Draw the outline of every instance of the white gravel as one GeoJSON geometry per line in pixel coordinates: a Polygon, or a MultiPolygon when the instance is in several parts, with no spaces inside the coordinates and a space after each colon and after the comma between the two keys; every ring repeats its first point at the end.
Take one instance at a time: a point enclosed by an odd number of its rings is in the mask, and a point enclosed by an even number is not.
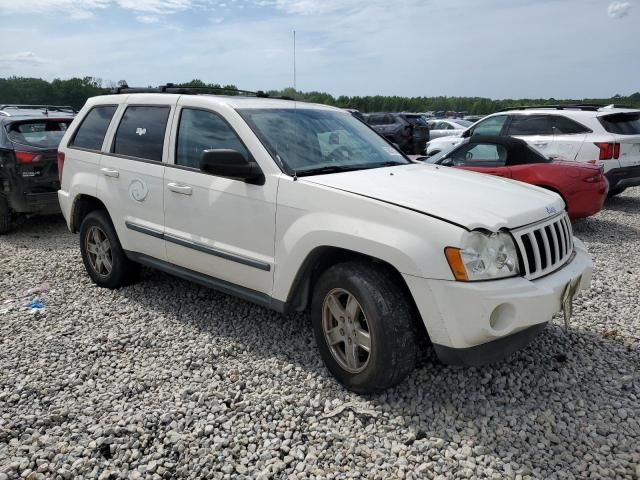
{"type": "Polygon", "coordinates": [[[77,237],[68,233],[61,218],[34,220],[13,233],[0,238],[0,480],[11,478],[315,478],[601,478],[640,479],[640,187],[610,201],[598,216],[575,223],[575,231],[588,245],[597,262],[592,290],[577,299],[573,323],[568,334],[560,327],[560,317],[530,347],[498,365],[475,369],[444,367],[428,354],[414,374],[400,387],[369,399],[348,393],[332,379],[320,361],[307,320],[302,316],[287,317],[147,269],[140,284],[114,292],[94,287],[82,268],[77,237]],[[21,304],[40,295],[45,310],[32,311],[21,304]],[[46,282],[52,290],[47,294],[23,293],[46,282]]]}

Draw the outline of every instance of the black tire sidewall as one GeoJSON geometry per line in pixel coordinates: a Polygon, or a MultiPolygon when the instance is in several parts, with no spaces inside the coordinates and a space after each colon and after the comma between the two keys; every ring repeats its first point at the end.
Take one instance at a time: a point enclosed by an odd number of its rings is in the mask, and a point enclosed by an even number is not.
{"type": "Polygon", "coordinates": [[[8,233],[11,229],[11,213],[8,201],[4,195],[0,194],[0,234],[8,233]]]}
{"type": "Polygon", "coordinates": [[[107,213],[102,210],[97,210],[88,214],[84,219],[80,228],[80,246],[83,262],[88,274],[97,285],[108,288],[119,288],[127,283],[127,276],[130,274],[129,261],[122,248],[112,223],[107,213]],[[94,270],[89,261],[86,249],[86,237],[89,230],[92,226],[97,226],[105,233],[111,245],[112,263],[112,269],[109,275],[106,276],[100,275],[94,270]]]}
{"type": "MultiPolygon", "coordinates": [[[[406,375],[406,357],[402,365],[398,365],[399,357],[413,356],[415,362],[415,330],[411,328],[398,336],[395,320],[402,320],[398,323],[406,326],[407,322],[412,322],[409,305],[399,305],[395,302],[391,301],[384,288],[373,282],[371,277],[362,274],[362,270],[351,263],[331,268],[325,273],[316,284],[313,295],[311,316],[315,337],[321,356],[330,372],[346,387],[358,393],[374,393],[400,382],[406,375]],[[362,308],[369,324],[372,346],[368,365],[362,372],[354,374],[343,369],[334,358],[325,339],[322,323],[322,310],[325,296],[334,288],[342,288],[354,295],[362,308]],[[400,344],[405,344],[405,351],[397,351],[400,344]],[[402,372],[398,376],[398,368],[402,372]]],[[[412,369],[412,364],[408,371],[412,369]]]]}

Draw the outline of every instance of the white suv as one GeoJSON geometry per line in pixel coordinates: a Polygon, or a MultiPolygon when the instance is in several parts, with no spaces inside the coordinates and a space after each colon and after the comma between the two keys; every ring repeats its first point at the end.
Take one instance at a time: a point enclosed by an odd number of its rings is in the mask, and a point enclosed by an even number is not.
{"type": "Polygon", "coordinates": [[[89,275],[98,285],[114,289],[134,281],[140,263],[283,312],[309,310],[319,350],[328,368],[343,384],[357,392],[373,392],[401,382],[413,369],[421,334],[426,332],[443,362],[472,365],[497,360],[526,345],[563,306],[568,312],[573,294],[591,283],[592,261],[583,244],[574,237],[560,196],[539,188],[476,173],[412,163],[363,123],[339,109],[278,99],[171,93],[126,93],[90,98],[60,143],[59,160],[61,176],[60,204],[71,232],[79,231],[82,257],[89,275]]]}
{"type": "Polygon", "coordinates": [[[616,106],[578,105],[574,106],[520,107],[490,115],[458,135],[440,138],[430,141],[427,145],[427,155],[432,155],[459,144],[463,138],[473,135],[507,135],[523,139],[548,157],[559,157],[602,165],[610,186],[609,195],[619,194],[628,187],[640,185],[640,111],[616,106]]]}

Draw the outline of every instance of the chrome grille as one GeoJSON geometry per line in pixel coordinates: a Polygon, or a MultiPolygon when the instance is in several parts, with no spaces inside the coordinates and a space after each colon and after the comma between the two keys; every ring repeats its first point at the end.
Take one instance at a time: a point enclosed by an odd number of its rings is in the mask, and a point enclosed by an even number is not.
{"type": "Polygon", "coordinates": [[[536,224],[512,231],[524,266],[524,276],[529,279],[539,278],[552,272],[564,265],[573,253],[573,235],[570,221],[566,213],[560,215],[536,224]]]}

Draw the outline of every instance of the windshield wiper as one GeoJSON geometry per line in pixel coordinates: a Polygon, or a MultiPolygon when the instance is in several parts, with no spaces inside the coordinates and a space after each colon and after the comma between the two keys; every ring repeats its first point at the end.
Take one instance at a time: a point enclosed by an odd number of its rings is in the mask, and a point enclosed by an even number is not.
{"type": "Polygon", "coordinates": [[[379,168],[392,166],[409,165],[409,162],[405,163],[394,161],[387,161],[381,163],[349,166],[345,165],[334,165],[315,168],[296,172],[298,177],[313,175],[336,173],[360,170],[379,168]]]}
{"type": "Polygon", "coordinates": [[[322,174],[326,174],[344,172],[358,170],[368,167],[358,166],[347,166],[333,165],[331,166],[327,166],[309,169],[301,171],[296,172],[298,177],[313,175],[322,174]]]}

